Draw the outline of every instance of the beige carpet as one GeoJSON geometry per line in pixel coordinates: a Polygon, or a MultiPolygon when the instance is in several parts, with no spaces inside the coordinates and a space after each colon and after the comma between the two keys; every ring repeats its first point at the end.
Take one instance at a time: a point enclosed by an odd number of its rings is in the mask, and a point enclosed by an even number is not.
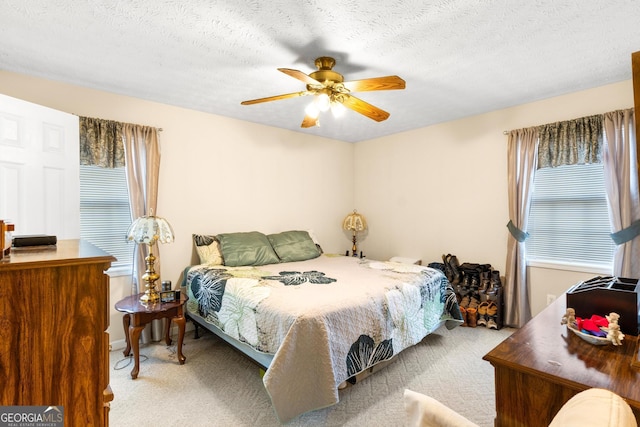
{"type": "MultiPolygon", "coordinates": [[[[168,347],[162,341],[141,346],[141,360],[139,378],[133,381],[129,376],[133,365],[131,360],[123,357],[121,350],[111,352],[110,382],[115,398],[111,405],[110,426],[280,426],[262,383],[258,368],[215,336],[207,332],[198,340],[193,340],[193,332],[188,332],[182,350],[187,359],[184,365],[178,365],[174,346],[168,347]]],[[[394,363],[356,385],[340,392],[340,402],[334,406],[304,414],[286,425],[293,426],[404,426],[403,393],[406,388],[431,396],[483,427],[493,426],[495,407],[493,367],[481,357],[512,333],[512,329],[488,330],[483,327],[448,330],[442,327],[419,344],[402,352],[394,363]]]]}

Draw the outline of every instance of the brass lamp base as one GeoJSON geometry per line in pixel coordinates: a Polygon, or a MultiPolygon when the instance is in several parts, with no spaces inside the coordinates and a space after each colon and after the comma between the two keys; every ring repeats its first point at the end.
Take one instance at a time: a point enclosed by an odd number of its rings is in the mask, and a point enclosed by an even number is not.
{"type": "Polygon", "coordinates": [[[160,300],[160,296],[158,292],[154,289],[147,289],[144,294],[140,297],[139,301],[143,304],[154,304],[159,302],[160,300]]]}
{"type": "Polygon", "coordinates": [[[357,249],[356,234],[354,230],[353,234],[352,243],[353,241],[352,252],[352,256],[357,256],[357,249]]]}
{"type": "Polygon", "coordinates": [[[159,276],[154,269],[154,264],[156,257],[151,253],[151,244],[149,247],[149,255],[145,259],[147,269],[145,273],[141,278],[145,283],[145,293],[140,297],[139,301],[143,304],[154,304],[160,302],[160,296],[159,292],[155,289],[155,283],[159,276]]]}

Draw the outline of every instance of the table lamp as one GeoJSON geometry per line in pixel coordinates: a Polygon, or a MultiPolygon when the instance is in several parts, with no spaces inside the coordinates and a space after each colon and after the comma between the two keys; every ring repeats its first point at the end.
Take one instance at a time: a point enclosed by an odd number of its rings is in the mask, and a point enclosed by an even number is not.
{"type": "Polygon", "coordinates": [[[162,243],[170,243],[174,241],[174,234],[170,225],[164,218],[153,216],[153,212],[148,216],[140,217],[133,222],[130,227],[127,234],[127,238],[134,241],[139,244],[147,244],[149,247],[148,255],[145,259],[146,265],[146,271],[142,278],[145,283],[145,292],[140,298],[140,302],[144,304],[151,303],[157,303],[160,299],[160,295],[155,286],[155,282],[159,277],[154,268],[155,257],[152,252],[153,245],[158,241],[162,243]]]}
{"type": "Polygon", "coordinates": [[[357,238],[356,236],[357,232],[361,232],[367,229],[367,224],[364,216],[360,214],[354,209],[353,213],[351,213],[345,217],[342,225],[343,229],[348,231],[352,231],[352,240],[353,244],[352,249],[352,256],[357,256],[357,238]]]}

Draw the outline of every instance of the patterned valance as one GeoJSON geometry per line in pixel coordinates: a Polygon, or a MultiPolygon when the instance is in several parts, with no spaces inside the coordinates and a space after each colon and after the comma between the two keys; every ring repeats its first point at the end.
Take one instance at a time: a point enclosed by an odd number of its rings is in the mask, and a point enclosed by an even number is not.
{"type": "Polygon", "coordinates": [[[539,139],[538,154],[538,168],[553,167],[564,165],[601,163],[602,154],[603,134],[603,115],[595,115],[577,119],[538,126],[539,139]]]}
{"type": "Polygon", "coordinates": [[[92,165],[109,168],[125,167],[125,158],[122,128],[123,130],[123,123],[107,120],[84,117],[79,117],[80,135],[80,165],[92,165]]]}

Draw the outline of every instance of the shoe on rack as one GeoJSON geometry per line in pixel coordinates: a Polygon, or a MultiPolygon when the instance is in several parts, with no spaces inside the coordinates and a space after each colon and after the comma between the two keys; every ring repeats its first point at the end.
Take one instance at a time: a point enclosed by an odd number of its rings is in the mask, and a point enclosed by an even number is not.
{"type": "Polygon", "coordinates": [[[497,318],[498,308],[497,304],[493,301],[489,301],[488,303],[486,315],[487,317],[487,323],[486,327],[489,329],[498,329],[498,326],[496,320],[497,318]]]}
{"type": "Polygon", "coordinates": [[[487,313],[486,311],[487,316],[491,317],[496,315],[498,310],[498,308],[497,304],[493,301],[488,301],[487,308],[487,313]]]}
{"type": "Polygon", "coordinates": [[[480,326],[487,326],[487,310],[489,303],[485,301],[486,302],[481,302],[478,306],[477,313],[478,311],[477,321],[477,325],[480,326]]]}
{"type": "Polygon", "coordinates": [[[498,328],[497,324],[493,317],[488,319],[486,327],[489,329],[493,329],[497,330],[498,328]]]}

